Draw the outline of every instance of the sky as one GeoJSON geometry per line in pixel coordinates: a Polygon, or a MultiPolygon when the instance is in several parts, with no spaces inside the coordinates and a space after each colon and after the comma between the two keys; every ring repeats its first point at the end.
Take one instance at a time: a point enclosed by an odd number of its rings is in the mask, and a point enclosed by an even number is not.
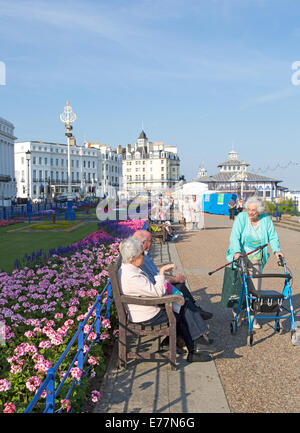
{"type": "Polygon", "coordinates": [[[300,77],[291,65],[300,60],[300,0],[64,0],[0,0],[0,65],[5,66],[5,84],[0,70],[0,116],[14,123],[17,141],[38,140],[65,143],[64,126],[59,117],[68,101],[77,115],[72,131],[79,145],[85,140],[109,145],[114,148],[118,145],[134,144],[143,128],[149,140],[177,146],[181,162],[181,172],[187,180],[195,179],[200,165],[204,165],[210,176],[218,172],[217,164],[227,160],[228,152],[233,148],[238,152],[238,158],[250,164],[249,171],[282,180],[281,184],[292,190],[300,190],[300,77]]]}

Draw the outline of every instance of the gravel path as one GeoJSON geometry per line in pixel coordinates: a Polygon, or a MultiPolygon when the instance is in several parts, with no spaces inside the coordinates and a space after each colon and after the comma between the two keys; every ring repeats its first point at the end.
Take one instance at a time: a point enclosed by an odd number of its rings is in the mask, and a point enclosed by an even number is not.
{"type": "MultiPolygon", "coordinates": [[[[213,270],[226,263],[226,251],[228,247],[232,223],[227,216],[207,215],[205,217],[205,230],[194,232],[183,233],[178,240],[176,247],[187,277],[189,286],[194,295],[201,303],[202,307],[215,314],[211,322],[211,337],[215,339],[216,344],[219,349],[215,356],[215,362],[232,412],[264,413],[280,412],[293,413],[300,412],[300,346],[294,347],[291,342],[291,336],[289,328],[289,320],[279,321],[284,330],[282,335],[276,334],[273,327],[274,321],[262,320],[262,329],[255,331],[253,347],[247,346],[247,322],[239,329],[237,335],[230,335],[230,323],[232,318],[231,309],[220,307],[221,292],[223,277],[223,269],[208,277],[208,271],[213,270]]],[[[300,233],[282,228],[277,228],[282,251],[286,258],[287,263],[294,277],[292,291],[296,322],[300,317],[300,233]]],[[[278,268],[276,261],[272,255],[265,266],[265,271],[282,272],[282,268],[278,268]]],[[[270,279],[266,288],[272,289],[282,287],[283,280],[279,279],[275,280],[270,279]]]]}

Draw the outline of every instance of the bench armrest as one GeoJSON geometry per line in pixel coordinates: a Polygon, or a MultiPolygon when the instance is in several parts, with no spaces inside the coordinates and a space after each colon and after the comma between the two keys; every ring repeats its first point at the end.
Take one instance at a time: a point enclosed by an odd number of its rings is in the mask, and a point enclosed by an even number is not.
{"type": "Polygon", "coordinates": [[[169,304],[175,302],[179,305],[183,305],[184,303],[184,297],[180,295],[171,295],[159,297],[141,297],[135,296],[121,295],[120,299],[122,303],[140,305],[148,306],[159,305],[169,304]]]}

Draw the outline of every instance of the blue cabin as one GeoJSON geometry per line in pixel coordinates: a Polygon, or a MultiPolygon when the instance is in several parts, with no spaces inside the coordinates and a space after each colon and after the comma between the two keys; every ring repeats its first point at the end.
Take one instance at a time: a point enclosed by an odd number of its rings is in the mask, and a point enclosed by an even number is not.
{"type": "Polygon", "coordinates": [[[220,215],[229,215],[229,212],[228,203],[233,195],[235,201],[237,201],[237,195],[234,193],[212,193],[210,194],[204,194],[203,197],[203,211],[208,213],[220,215]]]}

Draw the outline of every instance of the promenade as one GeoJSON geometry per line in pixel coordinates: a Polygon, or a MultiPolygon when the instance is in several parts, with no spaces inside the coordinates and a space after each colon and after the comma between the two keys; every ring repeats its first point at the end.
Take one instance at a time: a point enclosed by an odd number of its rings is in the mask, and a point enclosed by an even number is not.
{"type": "MultiPolygon", "coordinates": [[[[278,412],[293,413],[300,412],[300,346],[296,347],[292,346],[288,320],[279,321],[283,329],[283,334],[276,334],[273,327],[274,321],[261,321],[263,329],[255,330],[253,347],[247,346],[247,324],[240,327],[236,335],[230,334],[231,310],[220,306],[223,270],[209,276],[208,272],[226,263],[225,257],[228,246],[232,223],[227,216],[205,215],[205,220],[205,230],[194,232],[182,232],[176,243],[168,243],[161,248],[159,244],[154,245],[153,256],[156,263],[172,261],[186,275],[189,288],[197,300],[205,310],[213,312],[210,335],[215,341],[218,350],[209,362],[191,363],[185,362],[186,355],[177,355],[178,366],[175,372],[170,371],[167,362],[130,361],[126,370],[119,370],[117,366],[117,351],[115,347],[108,370],[101,388],[101,400],[95,408],[96,413],[258,413],[278,412]]],[[[296,321],[300,319],[300,232],[277,227],[280,243],[288,265],[294,277],[292,291],[296,321]]],[[[281,272],[283,268],[279,268],[273,255],[269,259],[265,269],[271,272],[281,272]]],[[[281,287],[283,280],[270,279],[268,288],[272,289],[281,287]]],[[[149,345],[157,344],[157,341],[142,342],[149,345]]]]}

